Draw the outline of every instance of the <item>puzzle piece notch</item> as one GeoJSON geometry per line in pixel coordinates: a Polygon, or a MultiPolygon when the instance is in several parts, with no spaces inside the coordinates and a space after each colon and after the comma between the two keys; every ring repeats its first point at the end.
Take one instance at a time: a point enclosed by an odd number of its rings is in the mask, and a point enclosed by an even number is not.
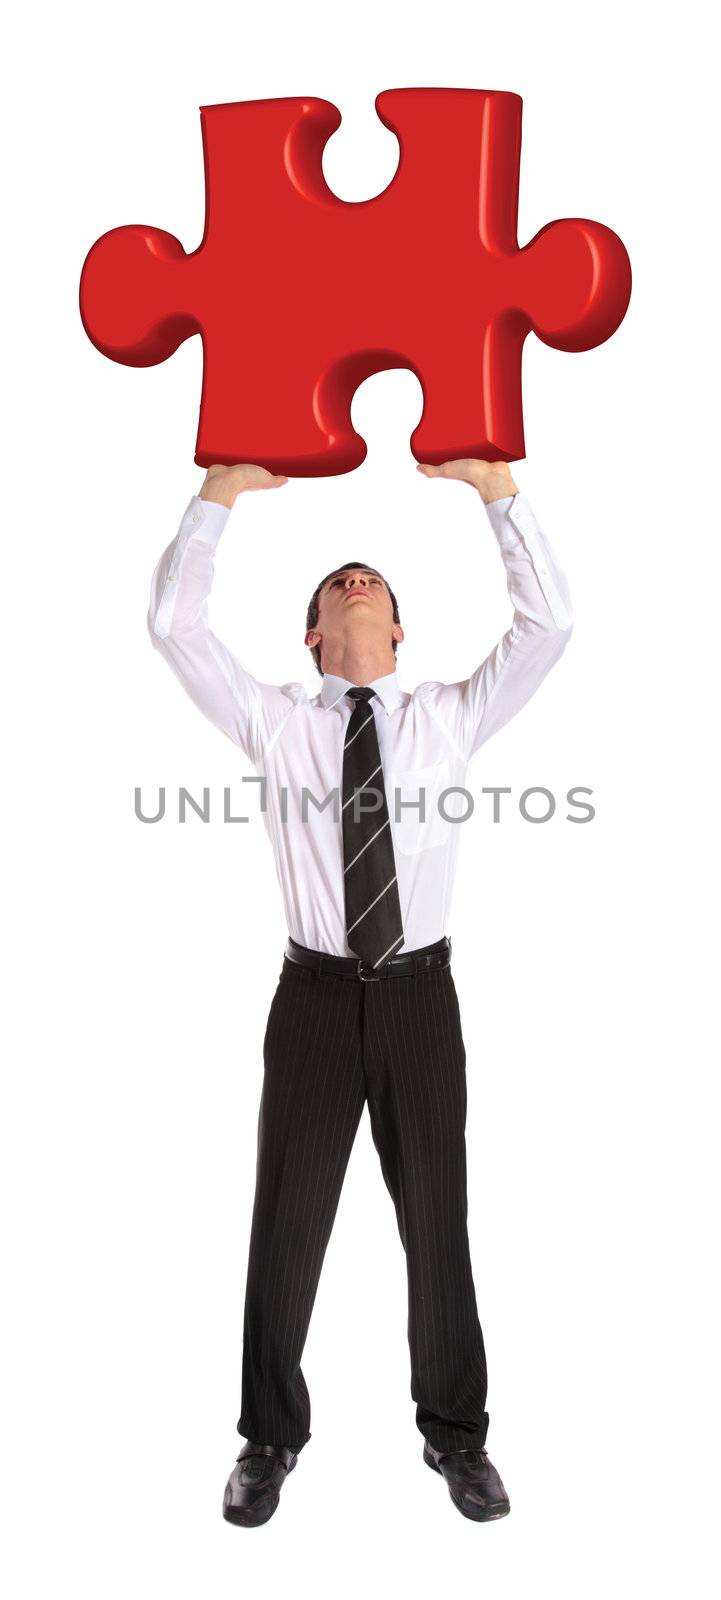
{"type": "Polygon", "coordinates": [[[524,455],[521,391],[521,347],[529,330],[557,349],[578,352],[609,338],[624,316],[631,290],[630,262],[620,238],[604,225],[576,217],[550,223],[519,250],[516,229],[522,105],[518,95],[477,90],[390,90],[376,97],[378,116],[400,139],[399,169],[383,193],[365,202],[343,202],[329,190],[322,172],[322,149],[342,118],[332,103],[309,98],[248,102],[201,108],[207,192],[204,238],[191,254],[166,231],[138,225],[110,230],[91,248],[82,271],[81,313],[88,335],[105,355],[136,366],[163,361],[193,332],[203,337],[204,371],[196,463],[249,460],[298,477],[350,471],[365,459],[366,445],[352,427],[349,414],[355,388],[370,374],[398,366],[416,372],[424,393],[424,410],[410,443],[417,458],[437,462],[460,454],[515,461],[524,455]],[[260,246],[254,251],[257,215],[265,226],[260,246]]]}

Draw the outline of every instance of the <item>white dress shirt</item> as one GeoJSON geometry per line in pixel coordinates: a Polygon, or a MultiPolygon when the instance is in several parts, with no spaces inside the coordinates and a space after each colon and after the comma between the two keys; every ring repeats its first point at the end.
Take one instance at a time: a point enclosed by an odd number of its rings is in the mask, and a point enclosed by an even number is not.
{"type": "MultiPolygon", "coordinates": [[[[345,729],[354,707],[346,697],[349,681],[324,673],[319,693],[311,697],[299,681],[278,686],[258,682],[209,628],[206,610],[214,572],[214,552],[230,513],[224,506],[192,496],[176,537],[161,557],[153,575],[147,623],[152,641],[203,714],[241,748],[264,783],[264,823],[272,844],[289,933],[300,944],[329,954],[352,955],[345,933],[343,843],[339,808],[345,729]]],[[[369,702],[375,714],[393,840],[404,932],[399,951],[416,949],[440,939],[447,931],[461,825],[470,805],[466,796],[442,791],[463,788],[469,758],[526,703],[563,652],[572,629],[568,584],[527,499],[520,492],[485,506],[504,563],[514,615],[508,631],[470,677],[457,683],[423,682],[411,694],[400,687],[396,670],[373,681],[376,696],[369,702]]]]}

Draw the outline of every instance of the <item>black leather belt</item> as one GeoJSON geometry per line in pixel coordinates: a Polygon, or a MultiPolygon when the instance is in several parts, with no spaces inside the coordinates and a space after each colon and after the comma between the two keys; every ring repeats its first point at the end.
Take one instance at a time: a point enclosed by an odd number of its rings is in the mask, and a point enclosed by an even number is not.
{"type": "Polygon", "coordinates": [[[451,940],[448,936],[428,946],[394,955],[379,970],[360,958],[335,956],[305,948],[289,937],[285,951],[285,959],[316,971],[320,975],[332,975],[363,981],[373,981],[396,976],[409,976],[425,971],[450,965],[451,957],[451,940]]]}

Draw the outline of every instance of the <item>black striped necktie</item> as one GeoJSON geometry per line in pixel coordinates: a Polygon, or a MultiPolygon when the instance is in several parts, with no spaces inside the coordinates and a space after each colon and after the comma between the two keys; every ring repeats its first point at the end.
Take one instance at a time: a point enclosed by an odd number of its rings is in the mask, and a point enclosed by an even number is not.
{"type": "Polygon", "coordinates": [[[369,702],[376,692],[370,687],[355,687],[346,692],[355,704],[346,729],[343,758],[342,813],[346,930],[349,948],[367,963],[379,969],[396,951],[404,938],[394,854],[375,717],[369,702]]]}

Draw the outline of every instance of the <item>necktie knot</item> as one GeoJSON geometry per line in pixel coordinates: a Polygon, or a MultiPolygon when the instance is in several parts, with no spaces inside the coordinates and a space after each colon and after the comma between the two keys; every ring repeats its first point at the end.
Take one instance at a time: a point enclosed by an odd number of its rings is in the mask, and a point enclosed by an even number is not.
{"type": "Polygon", "coordinates": [[[347,691],[348,696],[358,703],[368,702],[375,694],[375,690],[367,686],[362,687],[354,687],[347,691]]]}

